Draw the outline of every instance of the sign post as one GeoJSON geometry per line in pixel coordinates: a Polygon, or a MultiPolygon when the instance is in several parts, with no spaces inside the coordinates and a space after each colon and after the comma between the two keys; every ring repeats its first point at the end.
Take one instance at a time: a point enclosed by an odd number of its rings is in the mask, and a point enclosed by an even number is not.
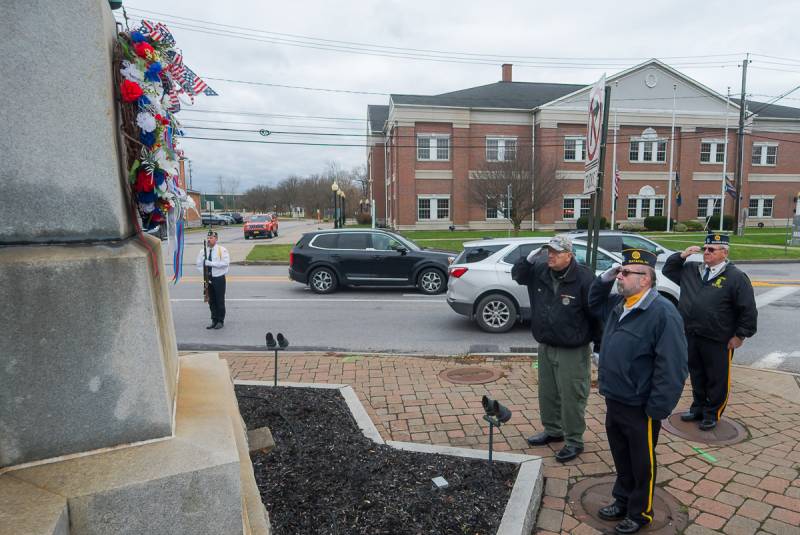
{"type": "Polygon", "coordinates": [[[587,157],[585,165],[584,184],[583,194],[591,194],[587,244],[587,255],[586,262],[594,271],[596,268],[596,253],[602,214],[602,198],[609,105],[611,91],[610,87],[606,87],[605,73],[592,88],[589,95],[587,134],[587,157]]]}

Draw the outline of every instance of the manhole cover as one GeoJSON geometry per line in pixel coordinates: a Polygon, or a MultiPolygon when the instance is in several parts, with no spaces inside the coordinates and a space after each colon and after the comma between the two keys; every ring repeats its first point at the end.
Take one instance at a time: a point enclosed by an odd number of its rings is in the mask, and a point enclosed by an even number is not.
{"type": "Polygon", "coordinates": [[[697,421],[683,422],[680,418],[680,413],[674,413],[662,422],[663,429],[672,434],[685,439],[695,442],[717,445],[730,445],[738,443],[748,438],[748,434],[745,428],[737,422],[724,417],[718,421],[717,425],[714,429],[707,431],[699,430],[697,421]]]}
{"type": "Polygon", "coordinates": [[[475,366],[452,368],[444,370],[439,374],[439,378],[445,381],[457,384],[481,384],[495,381],[503,376],[502,372],[494,369],[475,366]]]}
{"type": "MultiPolygon", "coordinates": [[[[602,520],[596,515],[599,509],[613,502],[612,490],[615,479],[614,475],[595,478],[587,478],[580,481],[571,488],[568,494],[569,503],[577,520],[585,523],[606,534],[615,534],[614,527],[620,522],[602,520]]],[[[677,500],[670,494],[656,487],[653,506],[654,510],[654,521],[643,533],[650,535],[671,535],[681,533],[688,525],[688,517],[677,500]]]]}

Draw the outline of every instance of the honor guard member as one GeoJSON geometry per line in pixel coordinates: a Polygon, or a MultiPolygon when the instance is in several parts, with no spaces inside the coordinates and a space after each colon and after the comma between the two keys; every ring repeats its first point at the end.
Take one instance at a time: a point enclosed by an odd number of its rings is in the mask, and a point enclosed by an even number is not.
{"type": "Polygon", "coordinates": [[[745,338],[752,337],[757,331],[757,310],[752,286],[748,277],[728,260],[729,246],[729,236],[713,232],[706,236],[702,262],[687,261],[688,256],[702,252],[699,246],[692,246],[669,257],[663,267],[663,274],[681,287],[681,292],[678,308],[683,318],[688,342],[688,360],[693,396],[693,402],[688,411],[680,416],[683,421],[699,421],[699,429],[709,430],[715,427],[727,404],[730,391],[730,372],[734,350],[741,346],[745,338]]]}
{"type": "Polygon", "coordinates": [[[623,252],[623,265],[612,267],[594,280],[589,295],[590,307],[606,319],[599,357],[598,377],[600,394],[605,397],[607,409],[605,427],[617,474],[612,493],[615,502],[600,509],[598,515],[605,520],[621,520],[614,529],[621,534],[635,533],[653,520],[653,500],[656,478],[656,447],[662,420],[670,414],[679,400],[687,375],[687,344],[681,317],[674,305],[656,291],[656,256],[648,250],[627,249],[623,252]],[[609,295],[616,280],[618,294],[609,295]]]}
{"type": "Polygon", "coordinates": [[[214,231],[209,231],[207,237],[207,246],[197,254],[196,266],[200,271],[206,270],[208,283],[208,301],[210,309],[212,322],[206,329],[223,329],[226,311],[225,307],[226,275],[229,269],[230,259],[227,249],[218,243],[218,234],[214,231]]]}
{"type": "Polygon", "coordinates": [[[531,326],[533,336],[538,343],[538,387],[540,415],[545,431],[527,439],[528,443],[535,446],[567,440],[556,456],[557,461],[566,462],[578,456],[584,450],[583,434],[585,430],[585,409],[590,387],[591,357],[590,343],[599,338],[599,325],[588,305],[588,292],[594,276],[589,268],[577,262],[570,239],[564,235],[553,237],[545,246],[516,262],[512,270],[512,277],[518,284],[527,286],[531,305],[531,326]]]}

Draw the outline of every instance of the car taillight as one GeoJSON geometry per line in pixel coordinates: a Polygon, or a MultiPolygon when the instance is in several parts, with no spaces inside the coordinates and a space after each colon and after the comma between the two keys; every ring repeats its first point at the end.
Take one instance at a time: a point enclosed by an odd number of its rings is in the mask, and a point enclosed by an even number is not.
{"type": "Polygon", "coordinates": [[[293,252],[290,252],[289,259],[289,263],[290,267],[293,266],[294,255],[293,252]]]}
{"type": "Polygon", "coordinates": [[[449,273],[451,277],[459,278],[468,271],[468,267],[457,267],[455,268],[451,268],[449,273]]]}

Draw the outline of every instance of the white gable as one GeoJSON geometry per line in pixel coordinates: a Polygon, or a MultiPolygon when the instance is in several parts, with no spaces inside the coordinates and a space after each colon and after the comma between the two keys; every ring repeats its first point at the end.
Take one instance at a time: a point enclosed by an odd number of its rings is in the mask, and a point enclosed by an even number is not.
{"type": "MultiPolygon", "coordinates": [[[[610,111],[634,111],[673,112],[673,86],[675,86],[675,108],[677,114],[686,113],[716,115],[725,113],[725,95],[721,95],[662,63],[654,59],[608,78],[607,85],[611,87],[611,102],[610,111]]],[[[560,110],[585,110],[588,106],[589,87],[542,106],[543,109],[560,110]]],[[[732,102],[729,109],[731,116],[738,116],[738,107],[732,102]]]]}

